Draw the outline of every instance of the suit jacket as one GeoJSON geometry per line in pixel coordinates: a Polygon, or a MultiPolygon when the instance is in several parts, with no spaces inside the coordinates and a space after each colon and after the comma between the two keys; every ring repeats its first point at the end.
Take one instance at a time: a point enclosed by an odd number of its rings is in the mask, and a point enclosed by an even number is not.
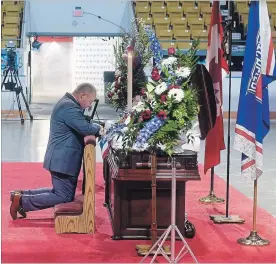
{"type": "Polygon", "coordinates": [[[98,133],[100,129],[100,125],[89,123],[85,118],[83,112],[79,104],[71,94],[66,93],[58,102],[55,106],[52,113],[50,121],[50,131],[48,143],[43,166],[46,169],[50,171],[66,174],[71,176],[78,177],[81,167],[84,149],[84,137],[88,135],[94,135],[98,133]]]}

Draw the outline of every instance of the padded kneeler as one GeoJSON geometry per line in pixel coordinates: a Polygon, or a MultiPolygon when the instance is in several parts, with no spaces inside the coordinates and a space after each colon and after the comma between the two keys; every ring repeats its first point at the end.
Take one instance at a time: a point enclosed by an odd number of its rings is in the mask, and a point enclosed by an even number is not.
{"type": "Polygon", "coordinates": [[[95,141],[86,141],[86,144],[84,152],[85,184],[85,194],[83,195],[76,196],[74,201],[70,203],[65,203],[54,206],[55,226],[56,233],[95,233],[95,164],[95,141]]]}
{"type": "Polygon", "coordinates": [[[82,195],[78,196],[80,197],[75,197],[75,199],[73,202],[67,203],[63,203],[55,206],[54,211],[55,209],[54,215],[56,219],[57,216],[68,215],[81,215],[83,211],[83,202],[84,196],[82,195]]]}

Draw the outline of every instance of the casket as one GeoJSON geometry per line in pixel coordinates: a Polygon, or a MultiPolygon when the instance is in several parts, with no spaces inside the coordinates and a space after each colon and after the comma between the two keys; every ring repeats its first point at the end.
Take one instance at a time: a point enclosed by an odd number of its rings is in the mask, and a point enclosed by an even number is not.
{"type": "MultiPolygon", "coordinates": [[[[152,198],[151,179],[151,156],[149,152],[131,152],[126,155],[119,151],[115,151],[113,159],[116,160],[117,170],[109,159],[104,159],[104,176],[106,184],[105,204],[109,210],[111,222],[113,230],[113,239],[150,239],[151,235],[151,204],[152,198]],[[117,171],[114,175],[114,169],[117,171]]],[[[171,224],[171,177],[172,173],[171,162],[171,158],[162,153],[157,153],[157,161],[156,180],[157,184],[156,195],[156,208],[158,236],[162,234],[167,227],[171,224]]],[[[176,177],[177,181],[176,190],[176,223],[185,237],[185,204],[186,182],[190,180],[200,180],[197,163],[197,152],[186,151],[183,153],[175,155],[176,161],[176,177]]]]}

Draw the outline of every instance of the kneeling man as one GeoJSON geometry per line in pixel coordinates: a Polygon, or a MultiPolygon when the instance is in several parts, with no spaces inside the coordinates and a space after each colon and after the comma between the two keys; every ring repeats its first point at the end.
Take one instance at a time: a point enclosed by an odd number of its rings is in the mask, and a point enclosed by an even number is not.
{"type": "Polygon", "coordinates": [[[50,121],[50,133],[43,167],[50,171],[52,180],[52,188],[46,188],[30,190],[19,190],[11,192],[11,200],[10,213],[13,220],[17,219],[17,211],[26,218],[26,212],[49,208],[61,203],[72,202],[74,199],[78,178],[80,172],[85,145],[84,138],[89,136],[95,139],[95,135],[101,135],[102,127],[97,124],[89,123],[85,118],[83,111],[86,107],[91,107],[92,103],[96,98],[96,90],[94,86],[88,83],[83,83],[76,88],[72,94],[67,93],[58,101],[53,110],[50,121]]]}

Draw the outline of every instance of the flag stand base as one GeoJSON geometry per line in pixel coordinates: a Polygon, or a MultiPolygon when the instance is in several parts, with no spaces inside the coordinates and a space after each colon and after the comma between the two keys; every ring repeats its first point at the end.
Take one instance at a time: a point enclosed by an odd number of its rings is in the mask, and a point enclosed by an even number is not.
{"type": "Polygon", "coordinates": [[[258,235],[256,226],[257,210],[257,179],[255,179],[254,182],[254,193],[253,212],[253,230],[251,231],[249,236],[245,238],[241,238],[237,240],[237,243],[248,246],[265,246],[270,244],[270,242],[269,240],[263,239],[258,235]]]}
{"type": "Polygon", "coordinates": [[[251,231],[249,236],[246,238],[241,238],[237,240],[238,243],[242,245],[251,246],[265,246],[270,244],[270,241],[265,239],[263,239],[258,235],[256,231],[251,231]]]}
{"type": "Polygon", "coordinates": [[[242,224],[246,221],[245,220],[241,218],[237,215],[228,216],[227,218],[227,216],[219,215],[211,215],[210,218],[214,223],[221,224],[227,223],[231,224],[232,223],[242,224]]]}
{"type": "Polygon", "coordinates": [[[201,203],[206,204],[219,203],[223,203],[226,201],[222,198],[218,198],[215,194],[214,192],[209,192],[211,193],[207,196],[199,199],[198,201],[201,203]]]}

